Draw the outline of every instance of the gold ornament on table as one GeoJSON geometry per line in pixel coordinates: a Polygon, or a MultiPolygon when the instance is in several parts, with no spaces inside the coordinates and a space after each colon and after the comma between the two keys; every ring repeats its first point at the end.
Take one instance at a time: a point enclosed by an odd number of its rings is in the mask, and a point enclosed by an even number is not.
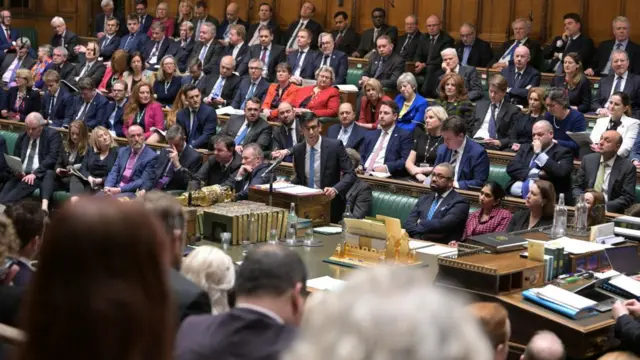
{"type": "Polygon", "coordinates": [[[235,200],[235,191],[227,186],[213,185],[211,186],[207,186],[192,192],[186,192],[179,196],[178,199],[183,206],[189,206],[189,194],[191,197],[191,206],[207,207],[219,203],[231,202],[235,200]]]}

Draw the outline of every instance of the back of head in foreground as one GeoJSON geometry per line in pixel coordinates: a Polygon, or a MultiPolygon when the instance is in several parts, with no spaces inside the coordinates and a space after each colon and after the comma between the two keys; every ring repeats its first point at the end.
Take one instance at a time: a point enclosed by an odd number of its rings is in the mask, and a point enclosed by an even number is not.
{"type": "Polygon", "coordinates": [[[489,360],[493,357],[491,346],[477,324],[464,308],[461,301],[439,289],[429,286],[426,277],[418,271],[409,269],[380,267],[355,272],[340,291],[323,294],[321,306],[314,306],[306,313],[298,339],[284,356],[283,360],[318,360],[322,359],[343,360],[489,360]]]}
{"type": "Polygon", "coordinates": [[[564,346],[561,340],[552,332],[545,330],[543,330],[538,332],[534,335],[526,346],[525,353],[521,356],[521,360],[564,360],[566,357],[564,346]]]}
{"type": "Polygon", "coordinates": [[[169,265],[164,233],[160,224],[138,202],[121,202],[111,199],[89,198],[65,207],[55,216],[45,232],[38,271],[29,288],[27,300],[22,313],[22,327],[28,335],[28,339],[19,350],[18,360],[60,359],[73,360],[88,359],[100,360],[152,358],[162,360],[169,359],[172,352],[174,325],[173,306],[167,286],[166,271],[169,265]]]}

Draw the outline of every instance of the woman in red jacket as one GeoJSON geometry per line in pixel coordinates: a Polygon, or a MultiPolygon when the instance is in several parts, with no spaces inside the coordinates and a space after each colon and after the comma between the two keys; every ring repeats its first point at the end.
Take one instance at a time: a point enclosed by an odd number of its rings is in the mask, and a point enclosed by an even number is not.
{"type": "Polygon", "coordinates": [[[126,106],[124,116],[126,122],[123,129],[126,137],[128,128],[132,125],[138,125],[142,127],[144,131],[146,141],[149,143],[159,143],[164,138],[156,132],[151,130],[152,128],[164,130],[164,116],[161,104],[155,101],[152,87],[149,83],[141,82],[134,87],[129,101],[126,106]]]}
{"type": "Polygon", "coordinates": [[[361,101],[359,118],[356,124],[366,129],[372,130],[377,129],[378,123],[378,112],[383,101],[388,100],[394,100],[384,94],[383,85],[376,79],[371,78],[365,82],[363,86],[365,96],[362,97],[361,101]]]}
{"type": "Polygon", "coordinates": [[[291,83],[290,79],[292,75],[292,68],[288,63],[283,62],[276,65],[277,82],[270,85],[262,105],[262,112],[267,116],[269,121],[277,121],[278,117],[278,107],[281,102],[293,102],[299,88],[296,84],[291,83]]]}
{"type": "Polygon", "coordinates": [[[295,98],[292,103],[296,116],[304,112],[312,112],[319,117],[337,117],[340,104],[340,94],[338,89],[332,86],[335,80],[335,74],[332,68],[328,66],[322,66],[315,72],[317,83],[315,86],[307,86],[299,89],[295,98]]]}

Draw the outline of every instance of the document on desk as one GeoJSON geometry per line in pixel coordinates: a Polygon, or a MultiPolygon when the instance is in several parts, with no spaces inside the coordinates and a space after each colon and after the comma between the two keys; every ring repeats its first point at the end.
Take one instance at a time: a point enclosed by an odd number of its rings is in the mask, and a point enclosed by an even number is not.
{"type": "Polygon", "coordinates": [[[319,189],[315,189],[299,185],[292,185],[294,186],[290,186],[279,189],[278,192],[285,193],[293,195],[307,195],[322,194],[323,190],[319,189]]]}
{"type": "MultiPolygon", "coordinates": [[[[273,189],[275,190],[279,190],[287,188],[295,187],[296,185],[290,183],[284,182],[274,182],[273,185],[273,189]]],[[[256,188],[263,190],[269,190],[269,184],[263,184],[259,185],[256,185],[256,188]]]]}
{"type": "Polygon", "coordinates": [[[325,235],[331,235],[338,234],[342,233],[342,229],[341,227],[331,226],[324,226],[320,227],[317,227],[312,230],[316,233],[317,233],[325,235]]]}
{"type": "Polygon", "coordinates": [[[369,220],[351,219],[347,218],[342,220],[346,223],[346,229],[347,233],[356,235],[365,236],[370,238],[379,239],[387,239],[387,233],[386,224],[369,220]]]}
{"type": "Polygon", "coordinates": [[[567,237],[563,237],[558,239],[547,242],[547,245],[550,245],[559,247],[563,247],[565,251],[571,254],[583,254],[591,252],[600,251],[611,247],[610,245],[594,243],[592,242],[569,238],[567,237]]]}
{"type": "Polygon", "coordinates": [[[358,88],[354,85],[350,84],[344,84],[342,85],[336,85],[336,86],[340,91],[345,92],[358,92],[358,88]]]}
{"type": "Polygon", "coordinates": [[[387,178],[391,177],[391,175],[390,173],[380,172],[373,171],[368,174],[370,175],[379,178],[387,178]]]}
{"type": "Polygon", "coordinates": [[[440,245],[435,244],[437,245],[417,249],[416,251],[423,254],[440,256],[443,255],[449,255],[457,253],[458,249],[456,248],[440,245]]]}
{"type": "Polygon", "coordinates": [[[612,278],[609,283],[619,288],[632,294],[636,297],[640,297],[640,282],[628,277],[629,276],[622,275],[612,278]]]}
{"type": "Polygon", "coordinates": [[[307,280],[306,285],[309,288],[320,290],[336,291],[341,289],[345,285],[345,281],[326,276],[316,278],[307,280]]]}
{"type": "Polygon", "coordinates": [[[594,301],[561,288],[553,285],[548,285],[539,289],[534,289],[534,292],[540,297],[548,301],[576,310],[580,310],[595,306],[597,303],[594,301]]]}

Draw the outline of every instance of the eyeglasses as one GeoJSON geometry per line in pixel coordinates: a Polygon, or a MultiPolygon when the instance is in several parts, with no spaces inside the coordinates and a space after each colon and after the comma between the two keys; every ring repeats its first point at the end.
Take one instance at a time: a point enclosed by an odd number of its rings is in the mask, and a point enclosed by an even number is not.
{"type": "Polygon", "coordinates": [[[436,180],[447,180],[452,179],[452,177],[448,177],[441,174],[438,174],[434,173],[433,175],[432,173],[432,178],[436,180]]]}

